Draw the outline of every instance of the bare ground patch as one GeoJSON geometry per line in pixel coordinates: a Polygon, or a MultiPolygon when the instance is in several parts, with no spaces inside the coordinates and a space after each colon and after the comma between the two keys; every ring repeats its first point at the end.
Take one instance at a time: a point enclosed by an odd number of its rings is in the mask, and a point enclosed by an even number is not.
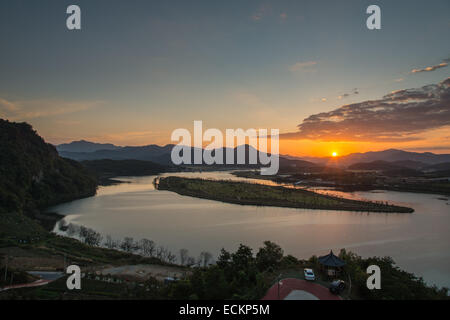
{"type": "Polygon", "coordinates": [[[108,267],[97,270],[103,275],[108,275],[122,277],[126,277],[137,280],[144,281],[152,277],[156,278],[158,280],[162,281],[165,277],[181,278],[191,272],[187,269],[173,266],[168,266],[152,264],[147,265],[141,264],[136,265],[127,265],[115,267],[108,267]]]}

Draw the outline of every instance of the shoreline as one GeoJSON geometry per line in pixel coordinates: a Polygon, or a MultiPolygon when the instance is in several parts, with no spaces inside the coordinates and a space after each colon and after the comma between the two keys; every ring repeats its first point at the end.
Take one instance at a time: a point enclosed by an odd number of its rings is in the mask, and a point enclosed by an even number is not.
{"type": "MultiPolygon", "coordinates": [[[[323,187],[326,188],[332,188],[337,191],[346,192],[372,191],[377,190],[403,192],[415,193],[432,194],[449,197],[450,196],[450,192],[434,189],[432,190],[425,188],[420,189],[421,185],[412,185],[412,184],[401,186],[373,185],[356,185],[334,184],[321,184],[310,182],[306,182],[299,185],[309,188],[323,187]]],[[[264,180],[268,180],[280,184],[291,184],[295,185],[296,181],[285,177],[281,177],[275,176],[267,177],[259,175],[256,175],[249,171],[238,171],[231,173],[236,177],[252,179],[264,180]]]]}
{"type": "Polygon", "coordinates": [[[241,205],[250,205],[280,207],[304,209],[367,212],[394,213],[412,213],[415,209],[383,203],[348,199],[320,194],[315,192],[304,190],[287,188],[280,186],[269,186],[244,182],[228,181],[219,180],[219,181],[210,180],[185,178],[171,176],[155,179],[155,185],[158,190],[165,190],[174,192],[181,195],[241,205]],[[213,192],[218,190],[222,192],[213,192]]]}

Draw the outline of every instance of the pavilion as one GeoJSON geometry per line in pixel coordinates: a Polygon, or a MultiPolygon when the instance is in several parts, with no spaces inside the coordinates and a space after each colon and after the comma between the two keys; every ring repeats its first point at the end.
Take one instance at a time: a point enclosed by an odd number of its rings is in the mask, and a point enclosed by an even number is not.
{"type": "Polygon", "coordinates": [[[318,259],[319,264],[320,264],[325,271],[326,271],[327,275],[332,277],[339,273],[346,264],[346,262],[340,259],[340,258],[333,254],[333,253],[332,249],[328,255],[320,256],[318,259]]]}

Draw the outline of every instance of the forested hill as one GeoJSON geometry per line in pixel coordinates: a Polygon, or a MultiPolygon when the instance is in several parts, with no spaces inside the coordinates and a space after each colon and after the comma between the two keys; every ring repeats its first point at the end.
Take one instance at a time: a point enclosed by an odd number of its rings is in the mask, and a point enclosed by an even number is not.
{"type": "Polygon", "coordinates": [[[15,123],[0,119],[0,213],[12,212],[27,213],[55,204],[95,194],[97,185],[96,179],[78,162],[60,157],[54,146],[45,142],[33,129],[28,123],[15,123]]]}

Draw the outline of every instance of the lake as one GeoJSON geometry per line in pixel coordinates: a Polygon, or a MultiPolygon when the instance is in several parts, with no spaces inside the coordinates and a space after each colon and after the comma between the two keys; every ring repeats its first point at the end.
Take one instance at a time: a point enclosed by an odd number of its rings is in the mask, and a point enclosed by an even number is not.
{"type": "MultiPolygon", "coordinates": [[[[191,256],[197,257],[201,251],[209,251],[216,257],[222,247],[233,252],[241,242],[257,250],[266,239],[275,242],[283,248],[286,254],[291,254],[299,258],[308,258],[312,255],[325,255],[332,249],[337,253],[341,247],[363,256],[391,256],[401,268],[424,278],[427,283],[450,287],[450,205],[438,195],[385,191],[341,193],[330,190],[321,191],[356,199],[383,200],[414,208],[415,212],[411,214],[373,213],[249,206],[244,206],[182,196],[172,192],[155,190],[152,181],[157,176],[117,178],[128,183],[100,187],[96,196],[59,205],[49,210],[65,215],[65,221],[93,228],[105,236],[109,234],[117,240],[129,235],[135,239],[148,238],[169,249],[178,256],[178,251],[182,248],[188,249],[191,256]]],[[[249,180],[267,184],[273,182],[238,178],[227,172],[204,172],[200,173],[170,173],[170,175],[216,179],[249,180]]]]}

